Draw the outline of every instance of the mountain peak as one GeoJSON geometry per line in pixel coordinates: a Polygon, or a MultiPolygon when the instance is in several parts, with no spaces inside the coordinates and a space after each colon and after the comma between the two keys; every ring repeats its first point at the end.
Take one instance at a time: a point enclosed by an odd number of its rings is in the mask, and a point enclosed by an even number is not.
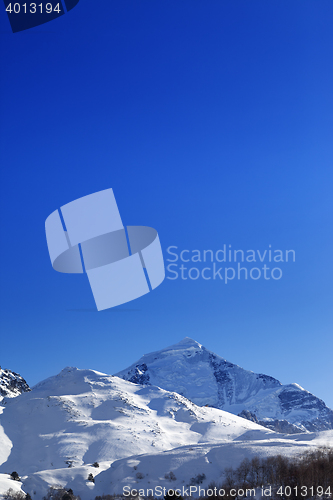
{"type": "Polygon", "coordinates": [[[313,431],[333,428],[333,411],[328,408],[324,402],[296,384],[283,385],[276,379],[267,375],[254,373],[228,361],[203,347],[200,343],[186,336],[178,343],[154,352],[145,355],[126,369],[119,372],[115,375],[136,384],[158,386],[168,391],[177,392],[199,406],[211,406],[238,415],[243,412],[249,412],[255,416],[261,424],[271,428],[279,428],[281,422],[290,424],[300,431],[308,430],[313,431]]]}
{"type": "Polygon", "coordinates": [[[200,348],[204,348],[200,343],[193,339],[189,337],[184,337],[182,340],[177,343],[170,346],[162,350],[169,350],[175,348],[182,349],[186,349],[191,347],[200,348]]]}
{"type": "Polygon", "coordinates": [[[63,368],[60,373],[60,374],[64,374],[73,372],[78,370],[78,368],[76,367],[68,366],[64,368],[63,368]]]}
{"type": "Polygon", "coordinates": [[[48,394],[54,396],[59,396],[69,394],[78,394],[84,392],[88,392],[92,391],[93,384],[104,379],[108,381],[112,376],[90,369],[80,369],[76,367],[66,367],[56,375],[50,377],[36,384],[32,389],[34,392],[38,391],[39,395],[48,394]]]}

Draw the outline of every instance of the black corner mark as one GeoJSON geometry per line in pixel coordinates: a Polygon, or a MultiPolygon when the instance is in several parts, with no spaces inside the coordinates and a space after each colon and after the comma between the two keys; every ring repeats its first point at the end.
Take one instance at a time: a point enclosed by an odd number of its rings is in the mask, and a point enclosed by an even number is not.
{"type": "MultiPolygon", "coordinates": [[[[65,14],[65,12],[62,0],[24,0],[14,1],[4,0],[5,9],[9,19],[13,33],[19,32],[25,30],[38,26],[53,20],[65,14]]],[[[70,10],[78,4],[79,0],[65,0],[65,5],[68,12],[70,10]]]]}
{"type": "Polygon", "coordinates": [[[65,5],[67,10],[67,12],[74,8],[77,4],[78,4],[79,0],[63,0],[65,1],[65,5]]]}

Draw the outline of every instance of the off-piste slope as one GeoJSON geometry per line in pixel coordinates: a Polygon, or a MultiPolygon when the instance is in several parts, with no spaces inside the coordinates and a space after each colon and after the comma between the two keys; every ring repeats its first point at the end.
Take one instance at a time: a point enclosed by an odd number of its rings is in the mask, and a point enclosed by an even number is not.
{"type": "Polygon", "coordinates": [[[66,488],[70,488],[84,500],[92,500],[96,495],[128,493],[132,489],[136,489],[142,497],[151,495],[162,498],[164,497],[163,489],[179,488],[184,497],[191,495],[196,499],[199,495],[198,489],[190,490],[189,486],[200,487],[207,490],[212,482],[219,486],[225,478],[224,472],[227,467],[238,467],[244,458],[252,458],[256,456],[263,458],[280,454],[284,456],[296,456],[319,446],[328,445],[333,446],[333,431],[325,431],[288,436],[271,433],[266,435],[260,430],[249,430],[238,438],[220,443],[205,443],[179,447],[166,451],[158,451],[154,450],[150,453],[131,456],[116,461],[111,464],[103,462],[98,469],[88,465],[71,468],[53,469],[34,473],[24,479],[23,490],[30,493],[34,500],[41,500],[51,485],[57,484],[66,488]],[[87,481],[89,473],[94,475],[94,483],[87,481]]]}
{"type": "MultiPolygon", "coordinates": [[[[105,487],[113,488],[113,492],[121,493],[130,489],[144,490],[153,489],[153,494],[159,491],[157,487],[161,486],[167,489],[172,488],[180,489],[184,496],[191,494],[189,486],[198,488],[200,482],[200,487],[207,490],[213,482],[217,485],[221,484],[225,478],[224,473],[226,468],[237,468],[242,460],[246,458],[275,456],[279,455],[292,457],[297,456],[307,451],[320,446],[333,445],[333,430],[314,433],[300,434],[291,436],[275,435],[266,436],[256,431],[250,431],[241,437],[229,442],[216,444],[212,443],[180,447],[174,450],[146,455],[134,456],[120,460],[112,464],[112,467],[107,469],[97,476],[94,493],[101,495],[105,491],[105,487]]],[[[199,497],[198,489],[193,489],[193,497],[199,497]]]]}
{"type": "Polygon", "coordinates": [[[323,401],[296,384],[283,385],[276,379],[266,375],[253,373],[225,360],[207,349],[196,341],[186,337],[181,342],[156,352],[144,355],[141,359],[126,369],[115,374],[123,379],[146,386],[150,384],[181,394],[198,405],[207,405],[217,408],[258,421],[261,424],[280,432],[300,432],[333,429],[333,411],[327,407],[323,401]]]}
{"type": "Polygon", "coordinates": [[[74,368],[66,368],[58,375],[50,378],[36,385],[31,392],[23,394],[19,397],[8,401],[1,417],[0,436],[1,462],[0,473],[9,473],[15,470],[20,476],[30,474],[37,471],[81,466],[104,461],[110,463],[115,460],[137,454],[168,450],[181,446],[206,442],[219,442],[234,439],[251,430],[256,430],[264,436],[272,434],[272,432],[252,422],[213,408],[200,408],[182,396],[153,386],[143,387],[113,376],[106,375],[92,370],[81,370],[74,368]]]}

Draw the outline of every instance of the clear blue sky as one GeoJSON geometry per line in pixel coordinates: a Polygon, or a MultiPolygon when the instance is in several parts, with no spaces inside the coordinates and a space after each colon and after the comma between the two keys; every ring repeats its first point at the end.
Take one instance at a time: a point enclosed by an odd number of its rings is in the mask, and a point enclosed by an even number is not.
{"type": "Polygon", "coordinates": [[[333,329],[332,305],[333,133],[333,0],[170,0],[81,0],[71,12],[43,26],[12,35],[5,11],[1,10],[1,294],[1,365],[21,373],[31,385],[69,365],[115,373],[147,352],[157,350],[189,336],[230,361],[254,371],[272,375],[284,383],[297,382],[333,407],[332,375],[333,329]],[[43,227],[47,216],[62,205],[80,197],[112,186],[124,224],[152,226],[158,230],[165,257],[170,244],[182,249],[221,249],[224,244],[243,249],[295,249],[297,262],[284,264],[282,280],[235,280],[227,284],[216,280],[166,280],[158,289],[132,303],[97,313],[86,276],[62,275],[51,268],[43,227]]]}

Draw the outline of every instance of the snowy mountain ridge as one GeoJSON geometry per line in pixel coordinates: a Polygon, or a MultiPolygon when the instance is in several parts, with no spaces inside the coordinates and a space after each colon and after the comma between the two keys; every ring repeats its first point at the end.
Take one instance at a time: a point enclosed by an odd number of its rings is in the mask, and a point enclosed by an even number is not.
{"type": "Polygon", "coordinates": [[[187,337],[180,342],[169,347],[145,355],[125,370],[120,371],[116,375],[126,380],[143,385],[155,385],[170,391],[178,392],[200,406],[208,405],[237,415],[241,415],[279,432],[300,432],[333,429],[333,411],[326,406],[324,402],[297,384],[282,385],[277,379],[267,375],[254,373],[230,362],[208,350],[198,342],[187,337]]]}
{"type": "Polygon", "coordinates": [[[108,375],[92,370],[80,370],[76,368],[66,368],[57,375],[49,378],[33,387],[32,391],[12,400],[8,401],[1,417],[1,428],[7,439],[0,442],[0,462],[5,462],[0,471],[20,469],[20,474],[30,474],[38,470],[71,466],[76,467],[95,462],[112,461],[135,454],[150,452],[152,449],[162,451],[177,447],[211,440],[219,442],[229,439],[233,439],[250,430],[257,430],[266,435],[272,432],[252,422],[213,408],[201,408],[180,395],[153,386],[145,387],[108,375]]]}

